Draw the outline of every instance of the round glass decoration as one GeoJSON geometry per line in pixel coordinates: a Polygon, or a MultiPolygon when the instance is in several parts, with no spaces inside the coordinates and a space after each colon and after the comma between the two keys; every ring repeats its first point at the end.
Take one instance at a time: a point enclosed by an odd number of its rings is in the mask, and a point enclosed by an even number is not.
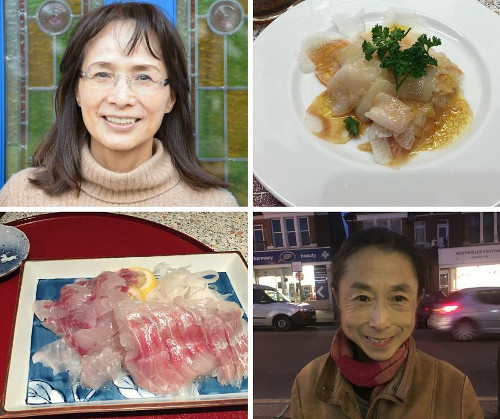
{"type": "Polygon", "coordinates": [[[213,32],[220,35],[230,35],[238,31],[243,24],[245,16],[244,10],[239,2],[230,0],[216,0],[210,7],[208,13],[208,20],[207,18],[208,25],[213,32]]]}
{"type": "Polygon", "coordinates": [[[70,6],[65,2],[61,0],[49,0],[42,3],[39,7],[37,13],[37,24],[42,31],[50,35],[58,35],[64,33],[71,27],[72,19],[72,12],[70,6]]]}

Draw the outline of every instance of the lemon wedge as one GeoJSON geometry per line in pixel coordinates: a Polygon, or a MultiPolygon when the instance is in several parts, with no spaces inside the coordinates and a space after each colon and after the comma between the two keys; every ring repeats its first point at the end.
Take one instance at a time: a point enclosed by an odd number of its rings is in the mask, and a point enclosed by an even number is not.
{"type": "Polygon", "coordinates": [[[156,279],[153,273],[149,270],[145,268],[139,267],[130,267],[129,270],[139,273],[138,280],[138,284],[134,287],[130,287],[128,291],[131,296],[135,298],[140,300],[145,301],[146,295],[150,292],[156,287],[157,283],[156,279]]]}

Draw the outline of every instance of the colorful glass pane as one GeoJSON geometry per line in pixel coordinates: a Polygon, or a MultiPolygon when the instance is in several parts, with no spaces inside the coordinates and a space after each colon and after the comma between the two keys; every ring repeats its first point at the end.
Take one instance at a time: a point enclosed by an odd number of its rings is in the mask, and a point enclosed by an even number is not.
{"type": "Polygon", "coordinates": [[[248,1],[244,0],[238,0],[238,1],[241,5],[242,6],[245,13],[246,14],[248,14],[248,1]]]}
{"type": "Polygon", "coordinates": [[[72,13],[75,15],[81,14],[82,13],[81,6],[81,0],[65,0],[67,4],[71,7],[72,13]]]}
{"type": "Polygon", "coordinates": [[[248,162],[244,161],[228,161],[228,170],[229,174],[228,181],[232,186],[231,191],[236,198],[240,206],[248,206],[248,197],[247,193],[248,189],[248,162]]]}
{"type": "Polygon", "coordinates": [[[198,156],[204,158],[224,157],[224,95],[222,91],[205,90],[207,91],[200,91],[198,95],[199,134],[198,132],[199,146],[198,156]]]}
{"type": "Polygon", "coordinates": [[[29,15],[32,16],[36,15],[38,8],[45,0],[28,0],[28,8],[27,10],[29,15]]]}
{"type": "Polygon", "coordinates": [[[201,164],[204,169],[211,174],[216,177],[224,181],[225,181],[225,166],[224,162],[202,161],[201,164]]]}
{"type": "Polygon", "coordinates": [[[228,75],[227,82],[228,86],[247,86],[248,70],[248,63],[247,59],[248,53],[247,31],[248,29],[246,21],[245,23],[238,32],[228,37],[227,42],[227,47],[228,75]]]}
{"type": "Polygon", "coordinates": [[[56,65],[57,79],[59,79],[60,73],[60,64],[65,50],[69,40],[73,32],[74,28],[80,19],[73,19],[72,25],[70,29],[63,34],[56,36],[55,43],[56,65]]]}
{"type": "Polygon", "coordinates": [[[11,145],[9,143],[6,148],[6,167],[7,175],[10,175],[18,171],[20,166],[19,145],[16,143],[11,145]]]}
{"type": "Polygon", "coordinates": [[[28,64],[29,86],[46,87],[52,87],[54,79],[53,74],[52,37],[46,34],[40,30],[35,20],[30,20],[28,23],[28,38],[29,36],[28,48],[29,60],[28,64]]]}
{"type": "Polygon", "coordinates": [[[198,24],[198,59],[199,63],[198,74],[199,78],[198,82],[199,86],[222,86],[224,83],[224,56],[223,43],[224,37],[211,32],[205,20],[200,20],[198,24]]]}
{"type": "Polygon", "coordinates": [[[198,14],[203,15],[207,14],[210,7],[213,2],[214,4],[214,0],[198,0],[198,14]]]}
{"type": "Polygon", "coordinates": [[[31,91],[29,94],[29,137],[28,152],[30,157],[31,157],[45,135],[53,124],[53,96],[52,91],[31,91]]]}
{"type": "Polygon", "coordinates": [[[228,124],[228,157],[241,157],[243,158],[247,156],[248,106],[248,100],[247,91],[230,91],[227,93],[228,107],[228,112],[227,116],[228,124]]]}

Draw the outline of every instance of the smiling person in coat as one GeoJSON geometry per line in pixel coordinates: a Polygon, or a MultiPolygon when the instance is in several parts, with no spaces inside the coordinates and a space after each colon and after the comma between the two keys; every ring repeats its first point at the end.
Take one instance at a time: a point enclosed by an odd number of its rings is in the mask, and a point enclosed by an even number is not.
{"type": "Polygon", "coordinates": [[[292,418],[377,419],[469,419],[484,418],[473,388],[467,376],[448,363],[434,358],[416,349],[415,343],[411,335],[415,327],[416,311],[419,300],[423,294],[426,275],[426,269],[416,249],[400,235],[385,229],[375,228],[356,233],[346,240],[337,254],[333,263],[333,289],[341,314],[341,326],[334,337],[330,353],[323,355],[306,365],[297,376],[293,385],[291,398],[292,418]]]}

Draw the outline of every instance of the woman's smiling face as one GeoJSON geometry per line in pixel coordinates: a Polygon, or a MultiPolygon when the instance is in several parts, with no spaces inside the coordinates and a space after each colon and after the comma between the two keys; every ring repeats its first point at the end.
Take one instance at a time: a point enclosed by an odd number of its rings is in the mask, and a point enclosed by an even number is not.
{"type": "Polygon", "coordinates": [[[362,352],[356,355],[379,361],[388,360],[409,337],[415,328],[415,316],[418,303],[418,284],[413,265],[407,257],[397,252],[380,250],[375,247],[369,247],[352,255],[346,262],[346,268],[340,280],[337,299],[341,313],[341,325],[345,333],[357,346],[362,352]]]}
{"type": "MultiPolygon", "coordinates": [[[[77,103],[81,108],[84,123],[91,136],[90,148],[94,158],[106,168],[117,171],[130,171],[151,157],[153,139],[161,124],[164,114],[171,111],[175,103],[175,96],[168,85],[159,87],[153,94],[145,95],[136,93],[129,87],[126,77],[118,77],[115,85],[108,90],[92,87],[81,77],[76,90],[77,103]]],[[[114,74],[131,75],[147,70],[156,74],[163,80],[168,78],[167,70],[163,61],[153,56],[149,51],[144,40],[127,56],[127,46],[135,28],[135,21],[116,21],[109,24],[87,45],[81,71],[86,71],[97,66],[101,70],[114,74]]],[[[159,52],[157,41],[152,38],[153,50],[159,52]]]]}

